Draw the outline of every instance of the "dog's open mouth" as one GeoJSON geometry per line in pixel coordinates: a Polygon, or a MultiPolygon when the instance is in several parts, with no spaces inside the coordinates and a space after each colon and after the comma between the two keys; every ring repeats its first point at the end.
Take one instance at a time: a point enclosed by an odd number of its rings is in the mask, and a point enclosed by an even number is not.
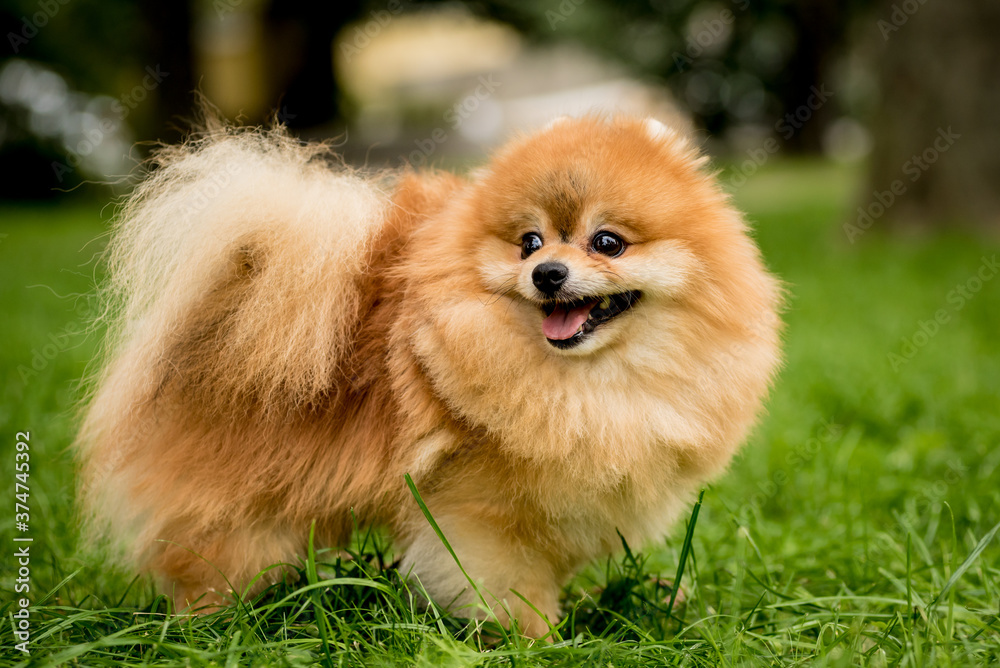
{"type": "Polygon", "coordinates": [[[598,327],[631,308],[641,298],[641,293],[636,290],[605,296],[586,297],[569,302],[552,301],[541,305],[545,316],[542,327],[543,332],[550,344],[563,350],[574,347],[582,342],[598,327]]]}

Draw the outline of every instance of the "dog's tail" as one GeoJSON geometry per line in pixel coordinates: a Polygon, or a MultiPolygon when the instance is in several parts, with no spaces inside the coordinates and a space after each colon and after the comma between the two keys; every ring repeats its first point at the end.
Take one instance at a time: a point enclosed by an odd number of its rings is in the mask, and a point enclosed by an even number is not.
{"type": "MultiPolygon", "coordinates": [[[[350,350],[362,312],[366,270],[385,221],[389,199],[374,184],[342,167],[326,145],[303,145],[280,130],[213,128],[176,147],[161,150],[154,159],[154,169],[121,207],[109,247],[105,296],[108,346],[89,401],[77,445],[83,465],[84,506],[102,505],[101,514],[137,527],[157,501],[152,497],[127,510],[139,492],[123,492],[145,474],[155,479],[155,466],[176,470],[210,464],[211,454],[199,462],[197,448],[221,447],[219,434],[236,440],[243,419],[274,421],[330,401],[350,350]],[[108,498],[122,492],[127,498],[108,498]]],[[[212,515],[207,508],[191,512],[212,515]]]]}
{"type": "Polygon", "coordinates": [[[156,157],[157,168],[121,207],[109,250],[108,294],[111,356],[142,364],[140,374],[150,387],[162,385],[166,376],[183,374],[192,393],[216,397],[221,406],[231,406],[234,399],[256,398],[268,406],[304,405],[327,390],[345,353],[361,306],[356,282],[365,272],[370,246],[379,233],[388,201],[371,183],[329,163],[336,159],[323,144],[301,144],[281,131],[217,129],[180,146],[162,150],[156,157]]]}

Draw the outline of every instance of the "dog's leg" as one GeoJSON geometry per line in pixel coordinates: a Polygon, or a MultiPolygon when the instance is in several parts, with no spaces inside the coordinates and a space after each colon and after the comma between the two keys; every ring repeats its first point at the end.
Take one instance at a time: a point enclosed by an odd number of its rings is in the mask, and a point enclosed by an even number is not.
{"type": "Polygon", "coordinates": [[[412,535],[402,563],[402,572],[416,578],[439,605],[448,606],[456,615],[484,619],[495,619],[509,629],[513,617],[520,631],[528,636],[537,638],[546,634],[559,618],[559,591],[566,570],[558,565],[558,558],[511,536],[498,523],[487,521],[477,513],[462,513],[435,518],[456,554],[463,568],[479,589],[477,593],[431,527],[426,523],[412,535]],[[531,604],[526,603],[515,591],[531,604]]]}
{"type": "Polygon", "coordinates": [[[233,603],[236,597],[251,596],[290,575],[294,571],[282,565],[294,566],[297,556],[303,553],[304,539],[285,529],[257,527],[238,531],[185,538],[169,543],[160,543],[159,551],[149,563],[149,569],[159,575],[161,590],[172,596],[176,611],[207,613],[233,603]]]}

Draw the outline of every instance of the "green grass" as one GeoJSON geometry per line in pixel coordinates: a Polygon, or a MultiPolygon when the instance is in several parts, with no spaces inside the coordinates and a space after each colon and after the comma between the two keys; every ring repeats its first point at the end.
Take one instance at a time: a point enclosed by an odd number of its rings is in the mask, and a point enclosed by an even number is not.
{"type": "Polygon", "coordinates": [[[552,634],[553,642],[536,644],[494,628],[480,634],[465,621],[419,604],[418,592],[392,568],[392,551],[378,532],[357,535],[353,560],[329,551],[311,552],[297,583],[277,586],[255,602],[199,619],[169,616],[149,582],[106,568],[97,556],[76,550],[71,455],[74,392],[97,343],[81,333],[90,303],[83,295],[90,289],[103,224],[96,206],[0,210],[0,301],[7,315],[0,350],[4,369],[1,459],[10,510],[0,518],[0,610],[0,664],[51,665],[348,665],[495,666],[499,665],[690,666],[985,666],[1000,663],[1000,537],[988,541],[1000,518],[1000,307],[1000,279],[987,280],[960,305],[952,290],[967,283],[999,248],[956,234],[905,240],[887,238],[877,224],[852,246],[839,226],[849,218],[857,173],[823,164],[774,162],[735,194],[749,212],[768,263],[788,282],[787,361],[760,426],[727,475],[707,490],[689,542],[683,524],[666,541],[587,568],[565,591],[566,620],[552,634]],[[31,535],[31,656],[14,651],[15,535],[31,535]],[[16,532],[13,512],[15,431],[31,430],[30,532],[16,532]],[[683,598],[668,609],[684,549],[683,598]],[[930,323],[942,309],[947,321],[935,327],[930,323]],[[904,339],[916,344],[904,358],[904,339]]]}

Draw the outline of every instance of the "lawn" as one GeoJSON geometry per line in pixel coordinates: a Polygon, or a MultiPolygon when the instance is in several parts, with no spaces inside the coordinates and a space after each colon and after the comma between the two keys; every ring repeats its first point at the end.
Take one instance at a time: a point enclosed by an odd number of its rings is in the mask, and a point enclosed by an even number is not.
{"type": "Polygon", "coordinates": [[[76,392],[98,341],[86,329],[104,222],[100,205],[0,209],[0,298],[6,317],[0,355],[5,371],[0,408],[2,466],[10,511],[0,517],[3,563],[0,572],[0,665],[304,666],[311,665],[531,666],[540,665],[646,666],[941,666],[998,665],[1000,655],[1000,494],[1000,283],[992,264],[1000,246],[956,234],[896,240],[884,234],[878,223],[852,244],[843,232],[859,182],[857,170],[820,163],[774,162],[734,193],[753,222],[765,258],[789,286],[785,365],[759,427],[727,475],[706,489],[689,542],[683,524],[663,543],[637,547],[617,560],[594,564],[565,589],[566,621],[542,644],[491,629],[479,634],[465,622],[418,603],[419,597],[391,566],[392,550],[378,533],[358,535],[354,560],[323,551],[311,554],[296,585],[282,585],[236,609],[196,619],[166,615],[167,605],[147,581],[107,567],[99,557],[77,547],[71,442],[76,392]],[[25,533],[14,524],[16,432],[30,432],[29,525],[25,533]],[[30,656],[14,649],[19,606],[17,549],[30,546],[30,656]],[[670,591],[685,545],[683,599],[668,614],[670,591]]]}

